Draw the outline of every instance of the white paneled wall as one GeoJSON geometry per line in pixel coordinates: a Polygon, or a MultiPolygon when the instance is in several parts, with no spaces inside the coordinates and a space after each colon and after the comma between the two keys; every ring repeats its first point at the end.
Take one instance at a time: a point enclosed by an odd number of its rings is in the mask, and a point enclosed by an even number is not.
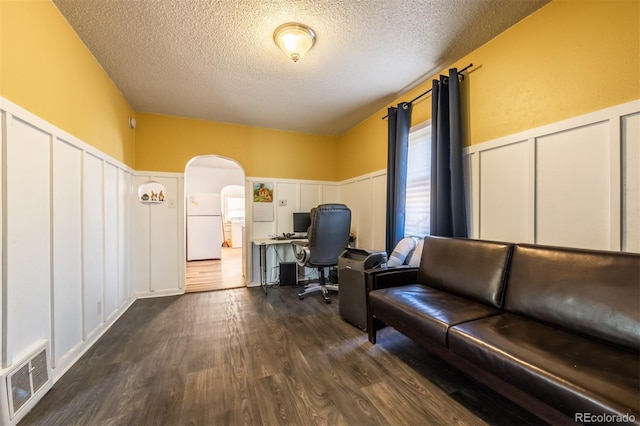
{"type": "Polygon", "coordinates": [[[103,204],[103,162],[101,158],[86,152],[84,157],[83,186],[83,261],[84,327],[84,339],[88,338],[92,332],[98,332],[97,327],[103,322],[103,286],[105,282],[105,267],[103,223],[104,219],[103,204]]]}
{"type": "Polygon", "coordinates": [[[23,352],[40,339],[48,339],[51,331],[51,246],[51,228],[50,157],[51,134],[29,124],[14,116],[8,116],[6,120],[6,177],[4,190],[6,195],[6,227],[3,231],[6,253],[6,261],[3,279],[6,298],[3,311],[8,322],[5,335],[3,365],[10,365],[17,361],[23,352]]]}
{"type": "Polygon", "coordinates": [[[343,182],[341,188],[343,202],[352,209],[352,231],[356,234],[356,247],[375,250],[385,250],[386,206],[386,169],[378,172],[365,175],[343,182]]]}
{"type": "Polygon", "coordinates": [[[119,241],[118,222],[118,172],[117,167],[109,163],[104,163],[103,211],[104,213],[104,257],[105,261],[104,268],[104,276],[105,282],[103,286],[104,314],[104,318],[108,318],[115,313],[118,306],[118,292],[119,288],[118,281],[119,277],[118,264],[119,257],[118,246],[119,241]]]}
{"type": "Polygon", "coordinates": [[[155,204],[145,203],[135,200],[133,209],[134,213],[134,277],[136,297],[151,297],[178,294],[184,293],[185,278],[184,201],[184,179],[182,174],[172,173],[135,172],[133,179],[134,191],[137,195],[137,188],[144,183],[151,181],[159,182],[166,188],[165,202],[155,204]]]}
{"type": "Polygon", "coordinates": [[[294,212],[305,212],[322,203],[342,203],[341,186],[338,182],[314,181],[303,181],[288,179],[246,177],[246,191],[248,204],[246,213],[247,233],[249,239],[255,239],[268,238],[273,235],[293,232],[293,223],[292,218],[294,212]],[[253,207],[252,196],[254,183],[268,183],[272,185],[274,201],[272,206],[274,221],[259,222],[253,221],[253,207]]]}
{"type": "MultiPolygon", "coordinates": [[[[324,185],[316,184],[304,183],[299,184],[299,194],[300,192],[299,201],[299,207],[297,211],[303,212],[310,211],[314,207],[322,203],[323,197],[323,189],[324,185]]],[[[335,187],[335,185],[331,185],[331,187],[335,187]]]]}
{"type": "Polygon", "coordinates": [[[132,213],[131,192],[132,186],[130,173],[122,169],[118,169],[118,248],[118,281],[117,306],[119,309],[123,307],[131,297],[133,277],[131,256],[133,245],[133,238],[132,213]]]}
{"type": "MultiPolygon", "coordinates": [[[[247,177],[246,194],[252,194],[253,183],[273,183],[274,191],[274,220],[267,222],[252,222],[252,201],[247,208],[247,235],[249,240],[268,238],[273,235],[292,232],[292,213],[308,211],[319,204],[328,203],[344,203],[352,210],[351,230],[356,236],[356,247],[380,250],[385,250],[385,228],[386,172],[384,170],[341,182],[303,181],[284,179],[256,178],[247,177]]],[[[278,261],[292,261],[293,258],[288,247],[277,252],[273,249],[268,250],[267,266],[267,274],[270,281],[277,279],[277,271],[273,271],[273,267],[278,261]]],[[[251,249],[246,252],[251,278],[248,285],[259,285],[258,248],[250,244],[251,249]]]]}
{"type": "Polygon", "coordinates": [[[379,173],[371,177],[372,183],[372,222],[369,229],[372,235],[372,242],[370,248],[378,250],[385,250],[386,244],[386,200],[387,178],[386,171],[383,173],[379,173]]]}
{"type": "Polygon", "coordinates": [[[625,251],[640,252],[640,135],[640,113],[625,115],[621,121],[622,148],[623,168],[623,197],[622,201],[623,205],[623,231],[622,236],[623,240],[622,249],[625,251]]]}
{"type": "Polygon", "coordinates": [[[640,251],[640,171],[640,130],[640,100],[621,105],[470,147],[465,151],[471,212],[472,237],[476,238],[608,250],[640,251]]]}
{"type": "Polygon", "coordinates": [[[57,138],[54,142],[52,155],[53,205],[53,284],[53,305],[61,308],[54,311],[52,357],[57,361],[59,357],[71,352],[74,346],[83,341],[82,254],[82,227],[77,225],[82,223],[82,167],[83,151],[76,146],[57,138]]]}
{"type": "MultiPolygon", "coordinates": [[[[291,233],[293,229],[293,213],[310,211],[315,206],[325,203],[342,203],[341,186],[338,182],[312,181],[302,181],[285,179],[246,177],[246,191],[248,203],[247,210],[246,230],[247,242],[245,253],[249,280],[248,285],[254,286],[259,284],[259,273],[258,248],[249,242],[256,239],[263,239],[284,233],[291,233]],[[273,221],[253,221],[253,207],[252,196],[254,183],[267,183],[272,185],[274,201],[271,206],[273,210],[273,221]]],[[[267,279],[273,282],[277,277],[277,265],[279,261],[293,261],[293,253],[290,248],[284,246],[277,249],[270,248],[267,253],[267,279]]],[[[307,270],[309,276],[314,272],[307,270]]]]}
{"type": "Polygon", "coordinates": [[[54,380],[58,379],[128,307],[134,300],[129,269],[133,237],[127,231],[131,218],[130,207],[133,196],[127,167],[7,100],[0,97],[3,178],[2,183],[2,250],[6,257],[2,265],[3,298],[0,313],[2,324],[2,368],[8,369],[20,362],[34,344],[44,339],[49,343],[54,380]]]}
{"type": "MultiPolygon", "coordinates": [[[[300,184],[289,182],[276,182],[274,192],[275,224],[275,234],[291,233],[293,230],[292,212],[302,211],[298,207],[300,204],[300,197],[298,196],[300,184]]],[[[310,189],[308,185],[306,189],[310,189]]],[[[310,192],[318,192],[313,190],[310,192]]]]}
{"type": "Polygon", "coordinates": [[[531,160],[530,145],[525,142],[517,142],[499,149],[491,149],[482,151],[479,155],[482,166],[479,171],[479,185],[481,203],[479,216],[480,228],[484,230],[487,239],[529,242],[534,240],[532,229],[529,225],[533,219],[530,214],[533,210],[533,199],[532,195],[534,190],[532,175],[533,162],[531,160]]]}
{"type": "MultiPolygon", "coordinates": [[[[536,241],[551,245],[579,247],[594,249],[619,249],[619,226],[612,221],[611,198],[614,191],[619,191],[619,182],[612,182],[611,175],[613,154],[609,136],[609,122],[602,122],[591,125],[567,130],[536,138],[536,168],[535,172],[536,186],[536,241]]],[[[620,217],[619,203],[615,203],[618,207],[615,216],[620,217]]],[[[619,173],[619,163],[615,168],[619,173]]]]}
{"type": "Polygon", "coordinates": [[[342,202],[341,193],[341,185],[321,185],[321,198],[322,202],[327,203],[338,203],[342,202]]]}
{"type": "Polygon", "coordinates": [[[373,237],[373,233],[371,229],[366,230],[369,232],[364,232],[366,228],[370,228],[373,222],[373,217],[372,213],[374,200],[373,193],[373,179],[363,179],[356,182],[356,194],[357,196],[355,204],[357,206],[355,223],[358,229],[357,238],[357,243],[359,247],[368,248],[372,248],[373,237]]]}

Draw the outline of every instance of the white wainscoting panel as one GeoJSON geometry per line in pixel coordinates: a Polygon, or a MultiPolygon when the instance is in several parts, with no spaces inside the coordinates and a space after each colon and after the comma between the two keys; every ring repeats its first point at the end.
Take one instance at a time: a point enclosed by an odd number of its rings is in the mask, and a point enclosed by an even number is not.
{"type": "Polygon", "coordinates": [[[342,203],[341,192],[341,186],[336,184],[323,184],[321,189],[322,197],[321,196],[322,203],[342,203]]]}
{"type": "Polygon", "coordinates": [[[274,191],[274,199],[276,234],[281,235],[284,233],[291,233],[293,230],[293,224],[292,213],[297,211],[299,186],[297,183],[285,182],[277,182],[274,191]],[[281,201],[287,204],[285,205],[281,205],[281,201]]]}
{"type": "Polygon", "coordinates": [[[148,204],[150,216],[149,240],[150,244],[150,268],[151,290],[155,292],[181,292],[184,288],[181,277],[184,272],[185,259],[180,257],[180,247],[182,242],[180,238],[179,229],[183,222],[179,216],[179,210],[176,204],[169,204],[168,198],[174,199],[180,194],[177,177],[162,177],[154,176],[153,180],[158,182],[166,188],[167,201],[161,204],[148,204]]]}
{"type": "Polygon", "coordinates": [[[103,226],[104,222],[103,205],[103,160],[89,153],[85,153],[84,160],[83,205],[83,220],[84,300],[84,337],[87,338],[103,322],[104,302],[104,262],[105,258],[104,251],[104,235],[103,226]]]}
{"type": "Polygon", "coordinates": [[[492,149],[484,151],[479,154],[479,167],[480,195],[479,216],[480,238],[488,240],[505,241],[533,242],[534,235],[531,215],[534,209],[534,197],[531,165],[530,146],[532,142],[522,141],[497,149],[492,149]]]}
{"type": "Polygon", "coordinates": [[[358,189],[357,180],[351,180],[351,181],[343,183],[341,190],[341,202],[350,208],[351,212],[351,229],[356,235],[357,240],[356,243],[360,245],[360,236],[358,230],[359,208],[360,210],[358,195],[358,189]]]}
{"type": "Polygon", "coordinates": [[[371,246],[366,248],[370,248],[378,250],[385,250],[386,244],[386,199],[387,177],[386,172],[383,174],[379,174],[373,177],[372,178],[372,222],[371,226],[372,234],[372,239],[371,246]]]}
{"type": "Polygon", "coordinates": [[[611,191],[610,174],[611,158],[608,123],[603,122],[537,138],[537,182],[536,241],[541,244],[610,250],[611,228],[610,203],[611,191]]]}
{"type": "Polygon", "coordinates": [[[318,205],[323,203],[321,190],[322,192],[323,185],[320,184],[302,183],[301,182],[300,187],[299,207],[294,211],[301,212],[307,212],[318,205]]]}
{"type": "Polygon", "coordinates": [[[135,237],[133,247],[133,266],[134,286],[136,295],[151,293],[150,274],[150,238],[151,234],[150,229],[150,205],[137,201],[137,188],[141,185],[151,179],[147,176],[141,176],[135,175],[133,178],[134,195],[136,198],[133,208],[134,220],[134,231],[135,237]]]}
{"type": "Polygon", "coordinates": [[[134,197],[131,188],[131,174],[119,167],[118,172],[118,260],[118,270],[117,305],[119,309],[130,299],[133,293],[131,284],[133,275],[129,273],[131,269],[130,257],[132,253],[129,235],[132,235],[132,225],[130,219],[132,216],[131,211],[132,204],[134,197]]]}
{"type": "Polygon", "coordinates": [[[105,255],[104,286],[104,314],[103,318],[108,318],[111,314],[115,313],[118,306],[118,248],[118,176],[117,167],[105,161],[104,166],[104,198],[103,202],[104,210],[104,251],[105,255]]]}
{"type": "Polygon", "coordinates": [[[44,132],[10,115],[7,121],[6,162],[6,283],[6,341],[6,363],[10,364],[37,341],[41,339],[50,339],[51,328],[50,299],[51,295],[50,242],[51,219],[50,212],[50,154],[51,136],[44,132]]]}
{"type": "Polygon", "coordinates": [[[133,278],[135,285],[135,293],[137,297],[151,297],[180,294],[184,293],[184,283],[186,259],[184,249],[184,180],[182,174],[168,173],[134,172],[133,185],[134,240],[133,245],[133,278]],[[166,189],[165,199],[164,203],[143,203],[137,199],[137,187],[149,181],[160,182],[166,189]]]}
{"type": "MultiPolygon", "coordinates": [[[[113,303],[105,305],[105,300],[112,300],[113,289],[105,286],[105,259],[109,259],[109,264],[127,254],[120,251],[120,247],[131,247],[133,235],[123,233],[122,244],[112,244],[112,240],[105,240],[104,233],[114,230],[112,204],[119,208],[120,190],[118,176],[130,173],[126,166],[8,100],[0,97],[2,147],[2,165],[6,172],[6,178],[2,183],[2,214],[5,218],[2,226],[6,263],[2,276],[2,284],[6,291],[1,313],[2,328],[2,367],[11,367],[15,359],[21,359],[24,351],[43,339],[48,339],[54,380],[58,380],[133,302],[130,284],[125,282],[118,307],[114,310],[113,303]],[[105,322],[105,309],[114,312],[105,322]],[[103,168],[106,161],[110,167],[103,168]]],[[[131,222],[130,202],[123,202],[122,222],[131,222]]],[[[131,281],[131,271],[122,271],[127,280],[131,281]]]]}
{"type": "Polygon", "coordinates": [[[352,230],[356,230],[357,240],[357,246],[364,248],[372,248],[373,244],[373,237],[374,231],[373,226],[373,189],[372,178],[360,180],[356,182],[357,196],[357,204],[356,215],[351,216],[353,222],[355,217],[355,223],[356,227],[352,226],[352,230]]]}
{"type": "Polygon", "coordinates": [[[640,100],[638,100],[469,147],[465,150],[468,188],[473,238],[491,239],[606,250],[640,251],[640,175],[638,170],[640,137],[640,100]]]}
{"type": "Polygon", "coordinates": [[[623,163],[623,236],[622,247],[624,251],[636,252],[640,252],[640,195],[640,152],[640,112],[622,117],[621,127],[623,146],[622,145],[623,163]]]}
{"type": "Polygon", "coordinates": [[[476,153],[463,156],[463,168],[465,179],[465,198],[467,210],[467,227],[469,236],[478,238],[480,235],[480,226],[479,222],[480,214],[480,201],[479,197],[480,191],[480,153],[476,153]]]}
{"type": "Polygon", "coordinates": [[[57,137],[53,143],[52,158],[53,258],[53,327],[52,366],[57,367],[61,358],[83,340],[82,325],[83,321],[82,278],[82,164],[83,153],[81,149],[57,137]]]}
{"type": "Polygon", "coordinates": [[[356,237],[356,247],[375,250],[385,250],[386,228],[386,171],[382,170],[342,182],[340,187],[341,199],[352,211],[352,221],[351,228],[356,237]]]}

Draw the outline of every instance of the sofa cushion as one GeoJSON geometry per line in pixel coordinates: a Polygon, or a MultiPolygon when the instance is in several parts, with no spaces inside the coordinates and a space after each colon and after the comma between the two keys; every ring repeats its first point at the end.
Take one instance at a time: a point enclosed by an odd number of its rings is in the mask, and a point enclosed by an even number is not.
{"type": "Polygon", "coordinates": [[[567,329],[636,351],[640,351],[640,255],[628,253],[597,251],[528,245],[519,245],[515,247],[509,275],[505,306],[506,311],[567,329]]]}
{"type": "Polygon", "coordinates": [[[377,290],[369,292],[369,305],[374,315],[389,325],[403,332],[407,330],[446,346],[448,329],[453,325],[463,322],[498,314],[501,312],[495,308],[424,286],[416,284],[377,290]]]}
{"type": "Polygon", "coordinates": [[[466,239],[431,237],[425,237],[418,276],[418,283],[479,302],[499,308],[502,307],[505,281],[507,276],[508,264],[513,246],[512,244],[466,239]]]}
{"type": "Polygon", "coordinates": [[[593,413],[633,414],[636,419],[640,418],[640,382],[639,378],[640,360],[636,353],[587,338],[511,314],[504,314],[457,325],[451,328],[449,334],[449,346],[451,351],[539,399],[555,407],[573,419],[575,413],[593,413]]]}

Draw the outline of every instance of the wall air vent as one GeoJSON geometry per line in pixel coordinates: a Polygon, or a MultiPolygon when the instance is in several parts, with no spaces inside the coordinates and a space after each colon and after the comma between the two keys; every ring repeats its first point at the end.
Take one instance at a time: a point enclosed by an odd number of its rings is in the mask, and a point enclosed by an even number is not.
{"type": "MultiPolygon", "coordinates": [[[[15,368],[10,370],[6,376],[6,385],[9,413],[9,424],[16,424],[52,386],[52,382],[51,373],[48,362],[48,343],[45,341],[33,349],[15,368]]],[[[0,423],[5,424],[3,420],[0,423]]]]}

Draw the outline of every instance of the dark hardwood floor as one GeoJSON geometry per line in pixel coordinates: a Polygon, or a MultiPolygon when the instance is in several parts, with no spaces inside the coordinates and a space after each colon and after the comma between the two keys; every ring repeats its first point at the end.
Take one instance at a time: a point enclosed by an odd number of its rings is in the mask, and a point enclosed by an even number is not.
{"type": "Polygon", "coordinates": [[[339,295],[334,296],[332,305],[325,304],[319,294],[298,301],[296,287],[275,287],[265,296],[260,288],[243,288],[152,299],[139,299],[90,350],[60,379],[36,407],[22,420],[21,425],[325,425],[542,424],[540,420],[424,351],[407,338],[389,328],[379,331],[377,345],[370,344],[365,333],[342,320],[338,315],[339,295]]]}

